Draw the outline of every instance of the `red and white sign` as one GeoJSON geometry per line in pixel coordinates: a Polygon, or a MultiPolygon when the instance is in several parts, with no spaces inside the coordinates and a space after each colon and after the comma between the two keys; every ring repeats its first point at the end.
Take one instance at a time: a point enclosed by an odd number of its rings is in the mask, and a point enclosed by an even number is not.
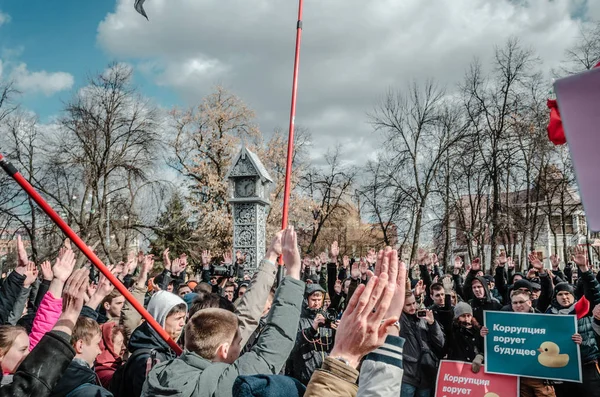
{"type": "Polygon", "coordinates": [[[485,373],[482,367],[479,373],[473,373],[471,367],[471,363],[467,363],[455,361],[442,360],[439,367],[437,381],[436,392],[435,397],[519,397],[519,386],[518,377],[485,373]]]}

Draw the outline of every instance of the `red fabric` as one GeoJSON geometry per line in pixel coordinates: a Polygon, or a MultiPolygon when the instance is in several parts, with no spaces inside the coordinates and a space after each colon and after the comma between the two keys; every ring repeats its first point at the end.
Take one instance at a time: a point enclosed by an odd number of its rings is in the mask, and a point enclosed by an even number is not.
{"type": "Polygon", "coordinates": [[[123,361],[120,355],[120,352],[114,352],[114,347],[112,341],[112,333],[113,329],[117,324],[111,321],[101,325],[102,339],[99,345],[102,352],[96,359],[95,366],[95,370],[100,380],[103,387],[108,388],[108,387],[116,369],[121,365],[123,361]]]}
{"type": "Polygon", "coordinates": [[[589,301],[583,296],[575,305],[575,309],[577,316],[578,320],[588,315],[589,311],[590,311],[591,305],[589,301]]]}
{"type": "MultiPolygon", "coordinates": [[[[556,100],[548,99],[547,105],[550,110],[550,120],[547,129],[549,140],[556,145],[562,145],[566,143],[566,139],[562,122],[560,114],[556,100]]],[[[600,61],[593,67],[596,68],[600,68],[600,61]]]]}
{"type": "Polygon", "coordinates": [[[558,107],[557,101],[552,99],[548,99],[547,105],[550,110],[550,120],[547,128],[548,136],[551,142],[557,145],[561,145],[566,143],[566,139],[558,107]]]}

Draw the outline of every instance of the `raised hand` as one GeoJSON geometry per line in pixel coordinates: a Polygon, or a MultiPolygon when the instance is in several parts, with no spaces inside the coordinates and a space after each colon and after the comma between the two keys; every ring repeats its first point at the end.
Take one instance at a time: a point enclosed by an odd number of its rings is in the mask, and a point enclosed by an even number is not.
{"type": "Polygon", "coordinates": [[[429,325],[433,325],[435,321],[433,313],[431,310],[426,310],[426,314],[425,319],[429,325]]]}
{"type": "Polygon", "coordinates": [[[184,267],[187,267],[188,263],[187,258],[188,258],[186,253],[182,253],[179,258],[184,267]]]}
{"type": "Polygon", "coordinates": [[[330,251],[330,259],[332,263],[337,263],[337,259],[339,254],[339,248],[338,243],[339,242],[335,241],[331,244],[330,251]]]}
{"type": "Polygon", "coordinates": [[[507,260],[508,269],[514,269],[515,265],[514,261],[513,261],[512,257],[509,257],[507,258],[508,262],[507,260]]]}
{"type": "Polygon", "coordinates": [[[40,266],[44,280],[48,281],[52,281],[54,277],[51,264],[49,261],[44,261],[40,266]]]}
{"type": "Polygon", "coordinates": [[[560,262],[560,258],[558,255],[554,254],[549,257],[553,269],[556,270],[558,270],[560,262]]]}
{"type": "Polygon", "coordinates": [[[459,274],[461,269],[463,265],[462,258],[458,256],[456,256],[454,262],[454,274],[459,274]]]}
{"type": "Polygon", "coordinates": [[[351,267],[351,278],[356,279],[358,279],[361,275],[361,271],[359,268],[359,261],[358,263],[357,261],[353,263],[351,267]]]}
{"type": "Polygon", "coordinates": [[[418,251],[417,256],[417,260],[419,265],[428,265],[431,263],[431,259],[429,253],[424,249],[420,248],[418,251]]]}
{"type": "Polygon", "coordinates": [[[576,263],[576,264],[582,272],[587,272],[589,269],[589,265],[588,263],[586,250],[585,248],[581,246],[577,246],[576,248],[575,246],[575,253],[573,257],[572,256],[572,261],[576,263]]]}
{"type": "Polygon", "coordinates": [[[204,250],[202,253],[201,257],[202,265],[205,266],[205,267],[210,265],[210,262],[212,258],[210,250],[204,250]]]}
{"type": "Polygon", "coordinates": [[[432,255],[431,253],[431,260],[434,265],[435,265],[439,264],[439,260],[437,254],[433,253],[432,255]]]}
{"type": "Polygon", "coordinates": [[[346,254],[342,259],[342,267],[345,269],[347,269],[349,265],[350,261],[350,259],[346,254]]]}
{"type": "Polygon", "coordinates": [[[71,276],[76,260],[75,255],[73,251],[69,249],[65,249],[60,251],[63,253],[59,255],[52,270],[54,275],[54,279],[57,279],[63,283],[71,276]]]}
{"type": "Polygon", "coordinates": [[[361,258],[360,261],[360,267],[359,265],[360,272],[362,276],[365,276],[369,268],[365,258],[361,258]]]}
{"type": "Polygon", "coordinates": [[[25,248],[20,235],[17,235],[17,251],[18,257],[17,266],[15,269],[16,272],[22,275],[24,275],[27,270],[27,267],[29,263],[27,252],[25,248]]]}
{"type": "Polygon", "coordinates": [[[368,253],[367,254],[366,260],[371,266],[376,263],[377,259],[377,254],[375,250],[376,249],[369,249],[368,253]]]}
{"type": "Polygon", "coordinates": [[[183,271],[184,271],[187,265],[185,262],[181,261],[181,258],[177,258],[172,261],[171,273],[177,276],[183,271]]]}
{"type": "Polygon", "coordinates": [[[482,270],[481,269],[481,262],[480,258],[476,258],[472,261],[471,266],[471,270],[478,271],[482,270]]]}
{"type": "Polygon", "coordinates": [[[242,265],[244,264],[246,259],[246,255],[240,251],[238,251],[240,250],[236,251],[236,260],[237,264],[242,265]]]}
{"type": "Polygon", "coordinates": [[[38,270],[35,264],[35,263],[30,261],[27,266],[27,269],[25,273],[26,277],[24,281],[24,288],[27,288],[33,284],[37,278],[38,274],[38,270]]]}
{"type": "MultiPolygon", "coordinates": [[[[387,334],[387,329],[397,321],[398,317],[385,318],[394,297],[396,289],[396,283],[391,280],[396,280],[398,271],[397,260],[391,262],[390,251],[386,257],[387,265],[382,263],[382,269],[379,277],[371,277],[368,283],[359,285],[350,300],[337,329],[334,347],[331,353],[331,357],[341,357],[347,360],[352,367],[357,367],[362,357],[383,344],[387,334]]],[[[397,259],[397,252],[391,251],[395,253],[397,259]]]]}
{"type": "Polygon", "coordinates": [[[300,274],[302,263],[297,243],[297,236],[293,226],[289,226],[285,230],[282,238],[283,244],[282,254],[284,263],[286,267],[286,275],[296,279],[300,279],[300,274]]]}
{"type": "Polygon", "coordinates": [[[64,287],[62,296],[63,300],[63,314],[68,316],[72,319],[74,319],[73,324],[75,323],[83,307],[84,300],[89,284],[89,270],[84,267],[73,272],[66,282],[64,287]]]}
{"type": "Polygon", "coordinates": [[[166,248],[163,252],[163,266],[165,270],[171,271],[171,262],[169,254],[169,248],[166,248]]]}
{"type": "Polygon", "coordinates": [[[542,263],[536,254],[532,252],[528,256],[528,258],[534,269],[539,272],[543,270],[543,265],[542,263]]]}
{"type": "Polygon", "coordinates": [[[231,252],[228,251],[223,254],[223,262],[221,262],[225,265],[231,265],[233,262],[233,258],[231,252]]]}
{"type": "Polygon", "coordinates": [[[414,293],[416,297],[420,296],[425,292],[426,288],[422,279],[420,280],[419,280],[415,286],[414,293]]]}
{"type": "Polygon", "coordinates": [[[503,267],[507,264],[508,260],[507,256],[505,251],[502,251],[497,259],[497,265],[501,267],[503,267]]]}

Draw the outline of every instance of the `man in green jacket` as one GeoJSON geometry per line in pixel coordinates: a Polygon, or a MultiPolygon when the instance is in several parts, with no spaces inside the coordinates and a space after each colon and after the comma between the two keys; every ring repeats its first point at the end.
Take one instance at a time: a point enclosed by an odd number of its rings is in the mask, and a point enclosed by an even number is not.
{"type": "Polygon", "coordinates": [[[157,365],[151,370],[143,386],[142,396],[215,397],[232,397],[232,387],[238,375],[276,374],[280,372],[294,345],[305,285],[300,279],[301,262],[297,244],[297,238],[292,226],[283,231],[281,249],[286,269],[286,276],[278,290],[266,325],[257,342],[251,351],[240,357],[242,338],[239,331],[239,320],[233,313],[220,309],[205,309],[198,312],[190,319],[185,329],[186,350],[180,357],[157,365]]]}

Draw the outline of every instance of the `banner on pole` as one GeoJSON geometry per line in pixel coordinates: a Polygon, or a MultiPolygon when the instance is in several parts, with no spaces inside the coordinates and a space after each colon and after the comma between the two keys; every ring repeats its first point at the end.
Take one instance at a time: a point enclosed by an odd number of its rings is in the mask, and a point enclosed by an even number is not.
{"type": "Polygon", "coordinates": [[[442,397],[468,396],[479,397],[519,397],[519,386],[518,377],[485,373],[482,368],[478,373],[473,373],[471,367],[471,363],[443,360],[440,363],[437,380],[436,392],[435,397],[442,397]]]}
{"type": "Polygon", "coordinates": [[[521,376],[534,378],[581,382],[582,380],[579,346],[572,341],[571,336],[576,333],[577,325],[575,316],[508,312],[496,311],[485,311],[484,316],[484,322],[489,331],[485,339],[485,372],[492,373],[521,376]]]}

